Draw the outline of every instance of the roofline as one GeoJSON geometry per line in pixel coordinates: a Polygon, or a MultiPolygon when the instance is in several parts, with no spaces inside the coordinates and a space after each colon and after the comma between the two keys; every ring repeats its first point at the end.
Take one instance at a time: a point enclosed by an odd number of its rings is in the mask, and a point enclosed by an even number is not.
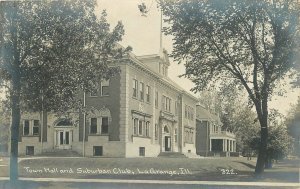
{"type": "MultiPolygon", "coordinates": [[[[178,91],[179,93],[187,96],[196,101],[198,101],[198,98],[197,98],[191,94],[190,94],[185,90],[179,88],[173,85],[169,82],[160,78],[162,77],[157,73],[153,71],[147,66],[141,62],[141,61],[137,58],[142,56],[137,56],[130,52],[128,55],[129,60],[130,60],[134,63],[141,67],[150,73],[154,76],[160,81],[163,83],[164,83],[178,91]]],[[[156,54],[151,54],[153,55],[143,55],[145,56],[153,56],[156,54]]],[[[159,55],[156,56],[159,57],[159,55]]],[[[148,57],[150,58],[152,57],[148,57]]]]}

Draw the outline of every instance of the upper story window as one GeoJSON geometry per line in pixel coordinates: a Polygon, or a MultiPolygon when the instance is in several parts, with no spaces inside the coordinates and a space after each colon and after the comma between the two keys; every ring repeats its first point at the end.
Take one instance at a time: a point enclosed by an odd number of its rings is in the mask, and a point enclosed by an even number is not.
{"type": "Polygon", "coordinates": [[[140,82],[140,100],[144,101],[144,83],[142,82],[140,82]]]}
{"type": "Polygon", "coordinates": [[[104,96],[109,96],[109,84],[110,80],[103,80],[101,83],[101,95],[104,96]]]}
{"type": "Polygon", "coordinates": [[[23,122],[23,135],[26,136],[35,135],[39,135],[39,129],[40,125],[39,120],[31,120],[25,119],[23,122]]]}
{"type": "Polygon", "coordinates": [[[137,98],[138,96],[138,81],[135,79],[133,79],[133,97],[137,98]]]}
{"type": "Polygon", "coordinates": [[[99,95],[99,91],[100,93],[100,95],[103,96],[109,96],[109,84],[110,80],[108,79],[109,80],[104,80],[100,82],[100,91],[99,90],[98,88],[99,86],[95,86],[95,88],[91,89],[90,94],[91,97],[97,97],[99,95]]]}
{"type": "Polygon", "coordinates": [[[159,139],[158,138],[158,124],[155,124],[155,140],[159,139]]]}
{"type": "Polygon", "coordinates": [[[175,115],[178,115],[178,101],[175,101],[175,115]]]}
{"type": "Polygon", "coordinates": [[[190,107],[192,106],[185,105],[185,118],[190,120],[194,120],[194,108],[190,107]]]}
{"type": "Polygon", "coordinates": [[[150,92],[151,89],[149,85],[147,85],[146,88],[146,100],[149,104],[150,102],[150,96],[151,90],[150,92]]]}
{"type": "Polygon", "coordinates": [[[164,111],[171,112],[171,99],[170,98],[163,95],[162,98],[162,108],[164,111]]]}
{"type": "Polygon", "coordinates": [[[158,91],[156,91],[155,94],[155,106],[157,109],[158,105],[158,91]]]}

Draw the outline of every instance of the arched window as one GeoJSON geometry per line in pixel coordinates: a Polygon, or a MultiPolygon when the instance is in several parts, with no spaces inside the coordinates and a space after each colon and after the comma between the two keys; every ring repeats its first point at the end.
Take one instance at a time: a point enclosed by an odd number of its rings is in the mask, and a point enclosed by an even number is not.
{"type": "Polygon", "coordinates": [[[108,134],[109,132],[109,125],[111,121],[111,114],[109,109],[105,107],[104,107],[99,110],[94,108],[91,109],[88,113],[87,119],[89,123],[90,131],[91,134],[108,134]]]}
{"type": "Polygon", "coordinates": [[[164,129],[164,133],[169,133],[169,130],[167,126],[165,126],[164,129]]]}

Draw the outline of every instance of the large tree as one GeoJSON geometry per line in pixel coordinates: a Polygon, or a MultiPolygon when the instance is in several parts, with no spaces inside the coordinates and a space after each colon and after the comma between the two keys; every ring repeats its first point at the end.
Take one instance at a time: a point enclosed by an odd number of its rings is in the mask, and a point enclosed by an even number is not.
{"type": "Polygon", "coordinates": [[[264,170],[268,137],[268,103],[272,96],[277,92],[275,89],[285,82],[282,80],[287,76],[294,74],[297,68],[296,54],[299,50],[299,4],[293,0],[205,0],[163,0],[160,2],[166,22],[170,25],[164,29],[165,33],[174,36],[173,50],[172,54],[175,61],[184,62],[186,67],[186,71],[185,76],[193,81],[196,85],[193,91],[200,91],[220,82],[215,82],[222,80],[224,84],[233,83],[237,86],[246,90],[248,94],[250,101],[255,107],[261,131],[260,144],[259,152],[255,170],[256,175],[260,175],[264,170]]]}
{"type": "Polygon", "coordinates": [[[12,118],[11,129],[10,176],[12,182],[18,179],[18,165],[17,161],[18,153],[18,141],[21,109],[37,111],[42,109],[45,110],[65,111],[72,108],[78,108],[78,91],[87,91],[94,88],[97,82],[110,77],[119,70],[108,65],[115,63],[120,58],[125,50],[115,45],[120,41],[124,32],[122,24],[118,23],[115,28],[111,30],[106,18],[106,14],[105,10],[99,17],[95,12],[95,8],[96,4],[94,0],[83,1],[75,0],[64,0],[60,1],[0,1],[0,47],[1,51],[0,58],[0,80],[1,84],[7,87],[8,97],[10,104],[12,118]]]}

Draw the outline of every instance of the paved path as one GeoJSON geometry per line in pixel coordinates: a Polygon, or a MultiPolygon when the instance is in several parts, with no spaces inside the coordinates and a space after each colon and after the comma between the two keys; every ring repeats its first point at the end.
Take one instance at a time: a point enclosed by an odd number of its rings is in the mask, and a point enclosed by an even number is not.
{"type": "MultiPolygon", "coordinates": [[[[250,189],[275,188],[280,189],[284,188],[288,189],[299,188],[300,184],[298,183],[287,183],[253,182],[238,182],[216,181],[175,181],[153,180],[128,180],[106,179],[82,179],[60,178],[19,178],[23,183],[21,188],[40,188],[38,189],[51,188],[61,189],[66,188],[67,189],[74,188],[97,188],[101,187],[108,188],[150,188],[176,188],[203,188],[208,189],[217,188],[221,189],[225,188],[229,188],[236,189],[234,188],[250,189]]],[[[8,182],[9,177],[0,177],[0,187],[3,189],[9,189],[8,182]]]]}

